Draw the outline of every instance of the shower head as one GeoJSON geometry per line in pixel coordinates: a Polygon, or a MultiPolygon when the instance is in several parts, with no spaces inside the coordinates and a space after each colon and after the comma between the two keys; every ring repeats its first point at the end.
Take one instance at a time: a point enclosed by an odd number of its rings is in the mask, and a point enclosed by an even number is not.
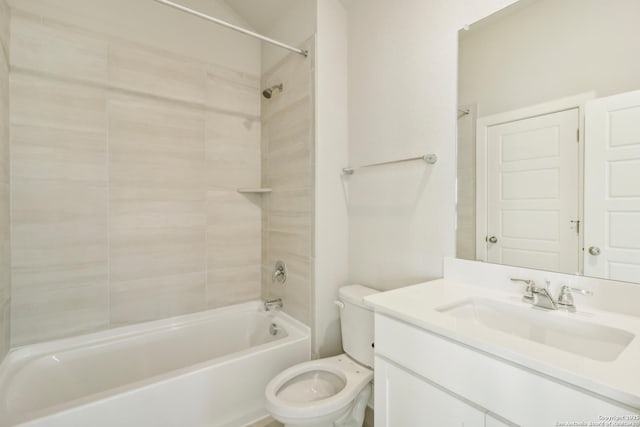
{"type": "Polygon", "coordinates": [[[263,91],[262,94],[266,99],[270,99],[272,97],[273,91],[274,89],[278,89],[281,93],[283,89],[283,84],[281,83],[282,84],[275,85],[263,91]]]}

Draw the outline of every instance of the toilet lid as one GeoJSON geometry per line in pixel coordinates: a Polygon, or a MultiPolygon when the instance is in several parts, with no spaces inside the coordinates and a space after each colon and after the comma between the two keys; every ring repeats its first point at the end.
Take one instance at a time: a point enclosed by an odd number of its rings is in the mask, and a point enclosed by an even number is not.
{"type": "Polygon", "coordinates": [[[295,403],[316,401],[328,398],[340,392],[345,387],[346,382],[336,374],[323,370],[317,370],[304,373],[290,380],[281,387],[276,394],[282,401],[295,403]]]}

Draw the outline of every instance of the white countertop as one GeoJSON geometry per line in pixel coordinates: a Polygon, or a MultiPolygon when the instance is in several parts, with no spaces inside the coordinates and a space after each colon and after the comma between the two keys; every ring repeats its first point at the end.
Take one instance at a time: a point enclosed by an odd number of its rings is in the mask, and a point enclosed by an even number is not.
{"type": "Polygon", "coordinates": [[[576,320],[617,328],[635,334],[634,338],[614,361],[598,361],[503,332],[475,323],[462,321],[437,309],[465,299],[476,298],[496,301],[525,309],[539,310],[521,301],[521,295],[513,292],[504,292],[445,279],[441,279],[372,295],[365,298],[365,302],[379,313],[387,315],[423,329],[446,337],[497,357],[612,399],[640,410],[640,318],[577,305],[577,313],[569,313],[559,310],[543,312],[549,316],[571,317],[576,320]]]}

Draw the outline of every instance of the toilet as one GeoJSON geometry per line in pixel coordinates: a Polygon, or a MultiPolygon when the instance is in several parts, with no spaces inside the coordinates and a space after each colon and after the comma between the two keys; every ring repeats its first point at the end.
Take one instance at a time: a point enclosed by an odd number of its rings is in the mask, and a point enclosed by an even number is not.
{"type": "Polygon", "coordinates": [[[298,364],[283,371],[269,382],[265,391],[266,409],[274,418],[288,427],[363,427],[364,414],[372,389],[374,355],[373,350],[374,326],[373,311],[364,305],[363,298],[379,291],[359,285],[351,285],[340,288],[339,299],[335,302],[340,308],[342,339],[345,354],[298,364]]]}

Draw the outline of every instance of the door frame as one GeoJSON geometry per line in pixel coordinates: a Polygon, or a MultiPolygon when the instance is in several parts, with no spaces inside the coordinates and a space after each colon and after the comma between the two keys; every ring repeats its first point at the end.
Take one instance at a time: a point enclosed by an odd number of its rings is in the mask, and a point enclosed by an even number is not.
{"type": "MultiPolygon", "coordinates": [[[[476,124],[476,234],[475,238],[476,254],[476,260],[487,262],[487,247],[486,243],[487,231],[487,143],[489,127],[544,115],[560,112],[577,108],[579,112],[578,135],[579,152],[578,167],[579,180],[578,191],[578,217],[581,227],[579,235],[579,251],[583,250],[584,244],[583,234],[584,214],[584,122],[585,106],[586,102],[596,98],[596,91],[589,91],[572,96],[492,115],[478,118],[476,124]]],[[[579,256],[579,271],[583,272],[583,256],[579,256]]]]}

